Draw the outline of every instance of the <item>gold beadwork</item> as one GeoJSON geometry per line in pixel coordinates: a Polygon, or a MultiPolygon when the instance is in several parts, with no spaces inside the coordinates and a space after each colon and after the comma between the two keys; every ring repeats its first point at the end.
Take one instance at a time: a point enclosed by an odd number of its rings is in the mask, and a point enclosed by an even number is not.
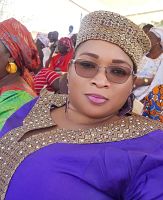
{"type": "Polygon", "coordinates": [[[45,90],[27,117],[26,117],[22,126],[18,128],[14,129],[1,138],[0,143],[0,172],[1,176],[0,181],[0,199],[4,200],[7,189],[12,176],[17,168],[26,157],[32,153],[48,145],[58,143],[86,144],[99,143],[120,141],[126,139],[130,139],[139,137],[144,135],[152,131],[159,129],[163,129],[163,124],[137,115],[125,117],[117,121],[110,124],[108,123],[101,127],[86,129],[75,130],[55,129],[52,128],[55,127],[55,123],[52,120],[50,114],[50,109],[52,105],[58,107],[63,106],[66,102],[66,95],[61,95],[50,93],[45,90]],[[45,128],[47,127],[51,127],[51,130],[47,129],[42,133],[37,134],[20,141],[24,134],[30,131],[41,128],[45,128]],[[44,118],[40,117],[44,116],[44,118]]]}
{"type": "Polygon", "coordinates": [[[107,11],[96,11],[91,13],[90,13],[84,17],[81,23],[80,29],[78,33],[77,39],[76,48],[82,43],[88,40],[102,40],[110,42],[117,45],[125,51],[133,61],[136,66],[138,66],[138,64],[144,53],[148,52],[150,49],[150,41],[146,34],[145,34],[141,28],[128,19],[127,18],[115,13],[107,11]]]}

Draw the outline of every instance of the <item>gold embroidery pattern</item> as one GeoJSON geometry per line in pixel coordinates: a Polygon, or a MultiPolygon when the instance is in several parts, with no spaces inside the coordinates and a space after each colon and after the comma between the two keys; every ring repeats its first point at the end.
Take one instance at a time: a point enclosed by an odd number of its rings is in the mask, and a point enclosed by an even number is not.
{"type": "Polygon", "coordinates": [[[66,100],[66,96],[62,95],[57,95],[45,93],[36,104],[33,109],[27,117],[24,122],[23,126],[18,128],[11,131],[3,137],[0,141],[0,172],[1,176],[0,181],[0,194],[1,200],[5,199],[5,195],[10,181],[16,169],[25,158],[32,153],[48,145],[56,143],[70,143],[85,144],[98,143],[118,141],[135,138],[142,136],[152,131],[159,129],[163,129],[163,125],[161,123],[135,115],[134,116],[126,117],[113,123],[105,125],[101,127],[84,130],[81,129],[77,131],[71,130],[58,129],[52,130],[47,130],[43,133],[37,134],[30,137],[20,142],[19,141],[24,134],[30,130],[34,130],[34,129],[50,127],[55,125],[52,121],[50,117],[50,106],[53,104],[58,107],[64,105],[66,100]],[[46,116],[43,120],[40,116],[46,116]]]}
{"type": "Polygon", "coordinates": [[[150,43],[149,39],[145,34],[141,28],[125,17],[122,16],[116,13],[111,12],[107,11],[97,11],[90,13],[83,18],[77,39],[76,48],[82,43],[88,40],[101,40],[110,42],[119,46],[131,57],[135,65],[138,66],[140,60],[144,53],[146,53],[150,48],[150,43]]]}

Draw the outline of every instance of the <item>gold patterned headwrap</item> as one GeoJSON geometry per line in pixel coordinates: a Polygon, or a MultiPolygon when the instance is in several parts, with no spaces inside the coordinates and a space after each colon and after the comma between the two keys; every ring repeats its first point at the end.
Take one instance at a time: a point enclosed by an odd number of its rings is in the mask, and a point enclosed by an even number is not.
{"type": "Polygon", "coordinates": [[[141,28],[125,17],[120,15],[119,14],[107,11],[96,11],[91,13],[90,13],[83,18],[77,38],[76,49],[77,49],[80,44],[88,40],[102,40],[110,42],[119,46],[131,59],[136,67],[137,67],[140,60],[144,53],[148,52],[150,48],[150,41],[149,39],[141,28]]]}

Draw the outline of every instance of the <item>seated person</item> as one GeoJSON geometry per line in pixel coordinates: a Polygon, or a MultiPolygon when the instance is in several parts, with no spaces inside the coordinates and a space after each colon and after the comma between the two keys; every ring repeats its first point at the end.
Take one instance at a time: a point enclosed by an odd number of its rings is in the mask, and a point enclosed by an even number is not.
{"type": "Polygon", "coordinates": [[[52,58],[49,65],[49,69],[50,69],[57,72],[67,72],[68,68],[68,65],[73,56],[74,51],[73,48],[72,42],[70,38],[64,37],[60,39],[58,43],[58,54],[53,57],[52,58]]]}

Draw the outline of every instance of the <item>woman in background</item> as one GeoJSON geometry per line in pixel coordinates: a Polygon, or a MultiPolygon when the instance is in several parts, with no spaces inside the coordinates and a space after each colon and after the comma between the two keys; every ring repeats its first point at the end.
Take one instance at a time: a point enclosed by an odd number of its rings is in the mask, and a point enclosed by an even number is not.
{"type": "Polygon", "coordinates": [[[51,60],[49,65],[49,69],[50,69],[59,73],[63,72],[67,72],[68,68],[68,65],[73,56],[74,51],[72,42],[70,38],[64,37],[62,38],[58,41],[58,54],[54,56],[51,60]]]}
{"type": "Polygon", "coordinates": [[[25,26],[15,19],[11,18],[0,23],[0,129],[1,129],[7,118],[20,107],[24,104],[32,99],[36,96],[34,89],[34,84],[33,79],[28,70],[33,70],[39,67],[40,62],[38,54],[37,49],[30,33],[25,26]]]}
{"type": "Polygon", "coordinates": [[[137,99],[143,102],[144,102],[144,98],[152,91],[154,87],[158,85],[163,84],[163,29],[160,29],[152,27],[148,32],[147,32],[146,33],[150,39],[151,43],[151,49],[144,55],[139,64],[139,68],[138,70],[137,77],[138,77],[135,83],[136,88],[134,91],[134,93],[137,99]]]}

